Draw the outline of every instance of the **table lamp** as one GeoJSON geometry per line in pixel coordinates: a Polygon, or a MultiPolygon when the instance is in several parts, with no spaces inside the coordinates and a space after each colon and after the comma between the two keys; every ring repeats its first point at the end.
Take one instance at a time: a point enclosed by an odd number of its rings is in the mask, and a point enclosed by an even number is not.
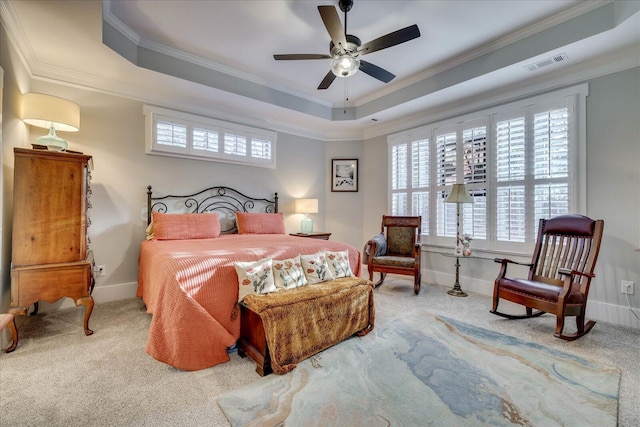
{"type": "Polygon", "coordinates": [[[302,219],[301,224],[301,234],[311,234],[313,231],[313,221],[309,218],[309,214],[314,213],[318,213],[318,199],[295,199],[295,212],[305,214],[305,218],[302,219]]]}
{"type": "Polygon", "coordinates": [[[36,139],[36,144],[44,146],[51,150],[62,151],[66,150],[68,145],[65,140],[57,136],[56,131],[74,132],[79,130],[80,114],[80,110],[78,104],[62,98],[38,93],[25,93],[22,98],[22,120],[26,123],[30,125],[44,128],[49,130],[49,134],[36,139]]]}

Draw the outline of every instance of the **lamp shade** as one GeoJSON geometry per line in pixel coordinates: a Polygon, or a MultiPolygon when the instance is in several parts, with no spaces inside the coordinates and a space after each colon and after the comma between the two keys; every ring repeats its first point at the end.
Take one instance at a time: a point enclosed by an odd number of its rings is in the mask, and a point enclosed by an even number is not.
{"type": "Polygon", "coordinates": [[[53,128],[58,131],[74,132],[79,130],[80,118],[80,109],[78,104],[62,98],[38,93],[25,93],[22,98],[22,120],[27,124],[47,129],[53,128]]]}
{"type": "Polygon", "coordinates": [[[447,203],[473,203],[473,199],[470,196],[466,188],[465,184],[454,184],[451,192],[445,201],[447,203]]]}
{"type": "Polygon", "coordinates": [[[310,214],[313,213],[318,213],[318,199],[295,199],[295,212],[298,213],[310,214]]]}

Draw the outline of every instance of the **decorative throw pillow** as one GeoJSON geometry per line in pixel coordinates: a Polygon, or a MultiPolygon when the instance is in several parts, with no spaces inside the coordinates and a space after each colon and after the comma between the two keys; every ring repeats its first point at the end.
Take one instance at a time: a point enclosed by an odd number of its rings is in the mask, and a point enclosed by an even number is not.
{"type": "Polygon", "coordinates": [[[265,258],[257,261],[249,262],[235,262],[234,265],[238,276],[239,290],[239,296],[238,301],[241,301],[245,296],[253,293],[262,294],[273,292],[278,292],[273,279],[272,266],[272,258],[265,258]]]}
{"type": "Polygon", "coordinates": [[[301,263],[305,273],[306,278],[309,284],[314,284],[334,279],[334,278],[329,268],[326,257],[324,252],[320,252],[312,255],[300,255],[301,263]]]}
{"type": "Polygon", "coordinates": [[[214,238],[219,236],[221,232],[219,220],[217,213],[195,213],[173,214],[162,213],[153,211],[152,231],[155,238],[159,240],[174,240],[214,238]]]}
{"type": "Polygon", "coordinates": [[[349,277],[353,276],[349,261],[349,254],[347,249],[343,251],[333,252],[329,251],[325,252],[325,254],[328,264],[330,270],[334,278],[349,277]]]}
{"type": "Polygon", "coordinates": [[[285,227],[282,213],[256,213],[236,212],[236,223],[238,231],[238,234],[285,234],[285,227]]]}
{"type": "Polygon", "coordinates": [[[291,289],[307,285],[308,282],[301,264],[300,257],[299,255],[295,257],[283,260],[273,260],[273,272],[275,285],[277,289],[291,289]]]}

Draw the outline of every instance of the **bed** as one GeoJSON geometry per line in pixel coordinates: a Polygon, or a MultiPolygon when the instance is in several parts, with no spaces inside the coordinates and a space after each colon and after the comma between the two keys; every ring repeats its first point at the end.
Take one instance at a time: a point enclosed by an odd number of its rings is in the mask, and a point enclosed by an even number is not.
{"type": "Polygon", "coordinates": [[[300,254],[314,254],[324,251],[348,251],[348,261],[354,276],[360,277],[361,253],[353,246],[340,242],[291,236],[284,233],[284,222],[277,226],[267,223],[251,224],[246,222],[244,214],[265,214],[278,214],[277,192],[272,200],[249,197],[228,187],[212,187],[187,196],[154,196],[150,185],[147,192],[148,222],[154,227],[149,231],[150,237],[141,243],[139,258],[139,271],[137,295],[145,302],[147,313],[152,315],[146,351],[155,359],[182,370],[199,370],[229,361],[229,348],[234,346],[240,335],[239,283],[234,263],[254,261],[268,257],[279,260],[294,257],[300,254]],[[199,230],[203,224],[192,225],[191,220],[210,224],[217,222],[219,229],[213,236],[199,230]],[[160,228],[162,222],[154,218],[179,218],[178,226],[160,228]]]}

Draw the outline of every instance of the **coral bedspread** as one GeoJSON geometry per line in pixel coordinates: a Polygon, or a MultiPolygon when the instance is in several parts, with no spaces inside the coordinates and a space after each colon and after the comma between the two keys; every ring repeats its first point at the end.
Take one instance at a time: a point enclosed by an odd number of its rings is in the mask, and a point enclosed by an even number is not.
{"type": "Polygon", "coordinates": [[[177,240],[164,241],[154,240],[142,242],[139,259],[139,273],[137,295],[142,298],[152,318],[146,350],[153,358],[182,370],[197,370],[207,368],[229,360],[228,350],[240,336],[240,311],[237,303],[239,286],[233,263],[237,261],[251,261],[266,257],[277,259],[291,258],[299,254],[312,254],[323,250],[336,251],[349,250],[349,259],[352,270],[356,276],[360,276],[361,260],[360,252],[352,246],[344,243],[278,234],[232,234],[209,239],[177,240]]]}

